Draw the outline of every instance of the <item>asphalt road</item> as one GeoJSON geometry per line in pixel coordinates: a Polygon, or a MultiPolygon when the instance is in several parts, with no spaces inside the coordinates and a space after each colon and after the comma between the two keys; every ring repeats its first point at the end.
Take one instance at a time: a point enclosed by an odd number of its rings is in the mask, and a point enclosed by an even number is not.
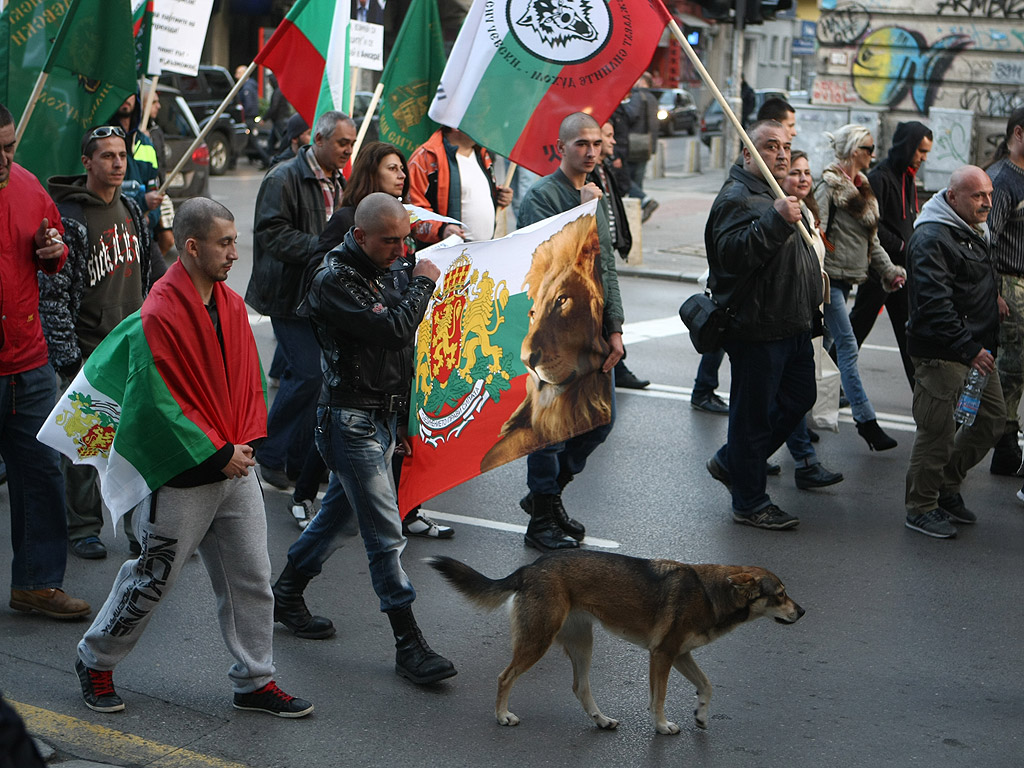
{"type": "MultiPolygon", "coordinates": [[[[32,729],[58,750],[57,760],[73,757],[122,765],[305,768],[312,766],[678,766],[1020,766],[1024,702],[1020,643],[1024,625],[1013,574],[1024,546],[1024,509],[1014,497],[1018,481],[990,476],[984,463],[969,476],[963,494],[981,520],[952,541],[933,540],[903,528],[903,489],[912,436],[909,394],[884,317],[862,356],[862,375],[881,419],[900,442],[892,452],[870,453],[845,415],[838,434],[824,433],[817,449],[826,466],[844,472],[846,481],[823,491],[797,491],[792,481],[792,461],[781,451],[782,476],[769,481],[774,500],[803,521],[793,532],[766,532],[733,524],[726,490],[704,470],[704,462],[725,438],[726,418],[691,411],[687,400],[698,360],[674,313],[693,285],[631,277],[622,279],[630,367],[655,383],[645,392],[618,391],[618,422],[609,440],[565,493],[565,504],[607,549],[635,556],[763,566],[775,571],[808,614],[792,627],[764,621],[746,626],[693,654],[715,686],[708,731],[693,726],[694,690],[678,673],[670,678],[667,711],[683,727],[680,736],[656,735],[647,712],[647,665],[644,651],[598,631],[592,675],[594,694],[605,713],[622,721],[614,733],[597,730],[571,694],[571,666],[559,651],[551,652],[515,685],[510,708],[523,719],[517,728],[500,728],[492,716],[497,676],[510,659],[506,613],[486,614],[465,602],[420,560],[432,554],[451,554],[491,576],[503,576],[537,556],[521,542],[525,518],[515,502],[526,489],[522,459],[453,489],[424,506],[458,528],[454,540],[410,540],[403,560],[420,594],[414,608],[428,642],[456,663],[458,677],[420,689],[394,675],[391,633],[371,589],[361,542],[355,537],[337,552],[306,592],[311,608],[332,618],[340,631],[328,641],[299,640],[278,624],[275,636],[278,679],[284,689],[315,702],[314,715],[292,722],[230,708],[229,658],[220,637],[208,578],[198,559],[190,562],[135,650],[114,673],[127,711],[103,716],[83,707],[72,666],[83,623],[63,624],[0,609],[0,690],[21,706],[32,729]]],[[[246,168],[213,182],[211,193],[236,212],[242,256],[228,282],[243,292],[248,276],[252,207],[260,175],[246,168]]],[[[68,558],[68,591],[100,605],[128,548],[106,528],[110,557],[97,563],[68,558]]],[[[287,494],[268,488],[269,548],[276,576],[298,531],[286,510],[287,494]]],[[[268,322],[253,323],[266,362],[273,346],[268,322]]],[[[0,544],[0,572],[9,568],[9,546],[0,544]]],[[[7,490],[0,487],[0,518],[8,513],[7,490]]],[[[699,232],[679,231],[681,244],[699,238],[699,232]]],[[[723,367],[722,393],[728,392],[728,366],[723,367]]]]}

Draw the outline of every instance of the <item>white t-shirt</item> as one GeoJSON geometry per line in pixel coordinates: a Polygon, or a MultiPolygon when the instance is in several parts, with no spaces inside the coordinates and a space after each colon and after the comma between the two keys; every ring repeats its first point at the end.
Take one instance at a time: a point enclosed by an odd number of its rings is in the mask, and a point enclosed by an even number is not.
{"type": "Polygon", "coordinates": [[[461,217],[466,235],[466,240],[473,241],[489,240],[493,236],[495,224],[495,209],[491,194],[490,184],[475,155],[466,156],[456,153],[461,186],[461,217]]]}

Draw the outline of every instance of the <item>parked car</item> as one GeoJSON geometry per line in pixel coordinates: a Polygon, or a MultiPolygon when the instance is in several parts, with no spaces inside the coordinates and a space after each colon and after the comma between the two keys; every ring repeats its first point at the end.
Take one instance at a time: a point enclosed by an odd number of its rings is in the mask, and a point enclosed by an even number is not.
{"type": "MultiPolygon", "coordinates": [[[[165,148],[165,167],[168,172],[174,167],[199,134],[200,128],[187,103],[177,89],[159,84],[157,89],[160,97],[160,110],[155,121],[164,134],[165,148]]],[[[192,153],[179,175],[172,179],[168,187],[168,194],[176,203],[193,197],[209,195],[210,154],[206,144],[202,142],[192,153]]]]}
{"type": "MultiPolygon", "coordinates": [[[[725,122],[724,114],[717,100],[713,100],[706,109],[701,121],[701,141],[708,146],[713,136],[722,136],[725,122]]],[[[747,124],[753,121],[758,111],[767,100],[774,98],[787,99],[787,92],[775,89],[756,89],[754,108],[747,120],[747,124]]]]}
{"type": "MultiPolygon", "coordinates": [[[[210,117],[232,89],[236,81],[224,67],[201,65],[196,76],[171,73],[162,76],[161,81],[179,90],[190,107],[201,128],[205,127],[210,117]]],[[[234,167],[239,157],[244,155],[249,141],[249,131],[242,107],[236,103],[228,106],[217,119],[205,139],[210,153],[210,174],[216,176],[222,175],[229,169],[234,167]]]]}
{"type": "Polygon", "coordinates": [[[698,121],[697,110],[693,98],[689,92],[681,88],[670,89],[651,89],[651,93],[658,99],[658,110],[657,115],[661,134],[670,136],[675,133],[684,131],[691,136],[697,133],[698,121]]]}

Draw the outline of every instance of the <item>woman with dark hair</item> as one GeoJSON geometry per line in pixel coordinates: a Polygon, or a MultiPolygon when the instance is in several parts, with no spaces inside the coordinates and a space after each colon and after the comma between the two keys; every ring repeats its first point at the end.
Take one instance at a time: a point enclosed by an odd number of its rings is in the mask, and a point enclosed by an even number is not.
{"type": "Polygon", "coordinates": [[[870,131],[862,125],[850,124],[825,135],[832,144],[837,159],[825,169],[815,195],[824,234],[825,253],[824,268],[830,280],[830,302],[825,305],[825,325],[835,344],[842,385],[849,401],[858,432],[873,451],[895,448],[898,443],[878,425],[875,413],[862,384],[858,368],[858,348],[846,305],[852,287],[867,280],[869,268],[878,274],[885,290],[890,292],[902,288],[906,278],[905,269],[893,264],[878,240],[879,206],[864,172],[869,168],[875,152],[874,140],[870,131]]]}
{"type": "Polygon", "coordinates": [[[362,146],[353,165],[352,173],[345,187],[343,197],[343,207],[334,212],[320,236],[317,249],[318,258],[340,244],[354,223],[355,210],[359,203],[371,193],[385,192],[405,202],[408,196],[408,167],[403,153],[396,146],[383,142],[373,142],[362,146]]]}

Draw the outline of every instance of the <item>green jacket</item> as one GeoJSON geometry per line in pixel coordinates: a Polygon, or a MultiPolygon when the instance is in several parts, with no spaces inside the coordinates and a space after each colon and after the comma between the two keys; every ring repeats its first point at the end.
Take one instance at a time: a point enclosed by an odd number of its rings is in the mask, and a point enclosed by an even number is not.
{"type": "MultiPolygon", "coordinates": [[[[553,173],[538,180],[528,191],[522,201],[517,216],[518,226],[524,227],[544,219],[570,210],[580,205],[580,192],[558,168],[553,173]]],[[[598,202],[597,215],[597,225],[601,251],[599,268],[604,294],[603,330],[606,336],[613,333],[621,333],[624,320],[624,315],[617,275],[614,250],[608,223],[607,199],[603,198],[598,202]]]]}

